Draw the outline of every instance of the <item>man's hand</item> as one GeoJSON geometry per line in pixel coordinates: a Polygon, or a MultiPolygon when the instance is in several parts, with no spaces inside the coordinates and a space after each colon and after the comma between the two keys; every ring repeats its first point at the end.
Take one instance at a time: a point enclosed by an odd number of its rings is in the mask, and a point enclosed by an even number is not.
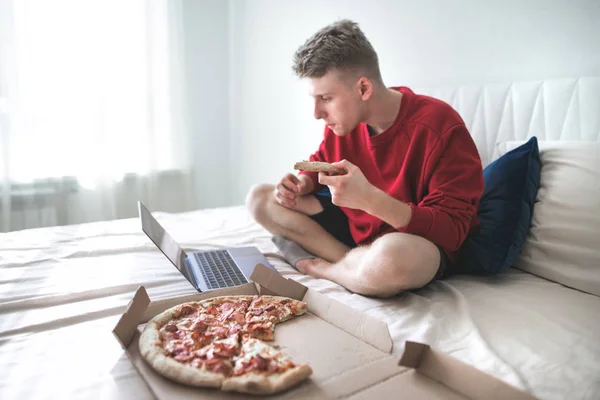
{"type": "Polygon", "coordinates": [[[324,185],[328,186],[332,195],[332,203],[339,206],[355,209],[359,209],[364,211],[368,208],[369,200],[377,189],[369,182],[359,168],[346,160],[339,161],[331,164],[335,167],[345,170],[347,174],[341,175],[329,176],[325,173],[319,172],[319,182],[324,185]]]}
{"type": "Polygon", "coordinates": [[[284,207],[292,209],[296,206],[296,198],[311,192],[313,187],[313,182],[308,176],[304,175],[297,176],[291,173],[287,173],[275,187],[274,194],[277,202],[284,207]]]}
{"type": "Polygon", "coordinates": [[[397,229],[405,226],[411,221],[412,211],[410,206],[390,196],[380,189],[372,185],[366,178],[360,169],[346,160],[331,164],[331,165],[345,170],[347,174],[341,175],[329,176],[324,173],[319,173],[319,183],[329,186],[332,196],[332,203],[339,206],[361,210],[378,218],[397,229]]]}

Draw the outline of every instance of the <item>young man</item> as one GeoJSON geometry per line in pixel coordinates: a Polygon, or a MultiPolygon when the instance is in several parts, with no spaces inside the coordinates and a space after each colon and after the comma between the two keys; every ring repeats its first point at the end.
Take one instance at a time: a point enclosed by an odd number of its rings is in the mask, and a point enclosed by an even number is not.
{"type": "Polygon", "coordinates": [[[458,113],[444,102],[415,94],[406,87],[387,88],[381,79],[377,54],[356,23],[343,19],[322,29],[300,47],[295,55],[294,70],[299,77],[309,79],[314,103],[314,117],[325,121],[324,139],[310,160],[329,162],[346,172],[340,175],[302,172],[298,175],[286,174],[277,185],[259,185],[252,188],[246,200],[248,209],[256,220],[275,236],[274,240],[288,260],[301,272],[335,282],[354,292],[371,296],[392,296],[402,291],[421,287],[452,272],[455,265],[457,252],[467,236],[478,225],[477,210],[484,186],[481,162],[476,146],[458,113]]]}

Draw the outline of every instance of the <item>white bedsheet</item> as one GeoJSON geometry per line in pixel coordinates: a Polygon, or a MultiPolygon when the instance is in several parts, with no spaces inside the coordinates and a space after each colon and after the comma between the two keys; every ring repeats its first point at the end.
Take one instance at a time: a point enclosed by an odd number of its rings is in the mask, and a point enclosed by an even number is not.
{"type": "MultiPolygon", "coordinates": [[[[111,330],[138,286],[144,285],[153,300],[195,291],[142,232],[136,218],[0,234],[0,399],[63,398],[150,398],[150,394],[111,334],[111,330]]],[[[421,290],[384,300],[354,295],[334,283],[303,276],[275,255],[267,256],[283,275],[381,319],[388,324],[394,343],[394,353],[401,354],[406,339],[425,342],[542,399],[600,399],[600,297],[590,295],[514,270],[499,278],[458,277],[432,284],[421,290]]],[[[157,218],[185,249],[201,249],[254,244],[266,253],[277,253],[269,234],[252,220],[242,206],[177,214],[157,213],[157,218]]]]}

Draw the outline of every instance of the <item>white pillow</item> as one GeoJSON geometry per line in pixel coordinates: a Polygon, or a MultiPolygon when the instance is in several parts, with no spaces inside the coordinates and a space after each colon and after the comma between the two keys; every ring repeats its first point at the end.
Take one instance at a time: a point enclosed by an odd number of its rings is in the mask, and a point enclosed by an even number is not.
{"type": "MultiPolygon", "coordinates": [[[[514,266],[525,271],[582,291],[600,296],[600,142],[539,141],[541,164],[541,182],[534,207],[531,227],[521,252],[514,266]]],[[[524,141],[499,143],[496,148],[498,157],[524,143],[524,141]]]]}

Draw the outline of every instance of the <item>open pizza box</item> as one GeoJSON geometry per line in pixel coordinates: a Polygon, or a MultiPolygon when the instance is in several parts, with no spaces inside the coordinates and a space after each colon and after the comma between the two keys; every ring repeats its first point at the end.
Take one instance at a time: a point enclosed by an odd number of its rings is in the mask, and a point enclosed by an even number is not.
{"type": "Polygon", "coordinates": [[[143,359],[139,353],[138,340],[145,323],[164,310],[181,303],[228,295],[280,295],[304,301],[308,304],[308,313],[275,326],[275,343],[297,364],[309,364],[313,370],[311,377],[297,386],[273,396],[289,399],[304,398],[316,399],[329,398],[369,399],[378,398],[435,399],[533,399],[533,397],[501,381],[424,344],[407,341],[401,360],[391,354],[393,344],[386,324],[278,274],[259,263],[251,277],[253,282],[235,287],[151,302],[144,288],[140,287],[113,331],[115,336],[156,399],[212,398],[239,399],[254,396],[211,389],[190,387],[171,381],[155,372],[143,359]]]}

